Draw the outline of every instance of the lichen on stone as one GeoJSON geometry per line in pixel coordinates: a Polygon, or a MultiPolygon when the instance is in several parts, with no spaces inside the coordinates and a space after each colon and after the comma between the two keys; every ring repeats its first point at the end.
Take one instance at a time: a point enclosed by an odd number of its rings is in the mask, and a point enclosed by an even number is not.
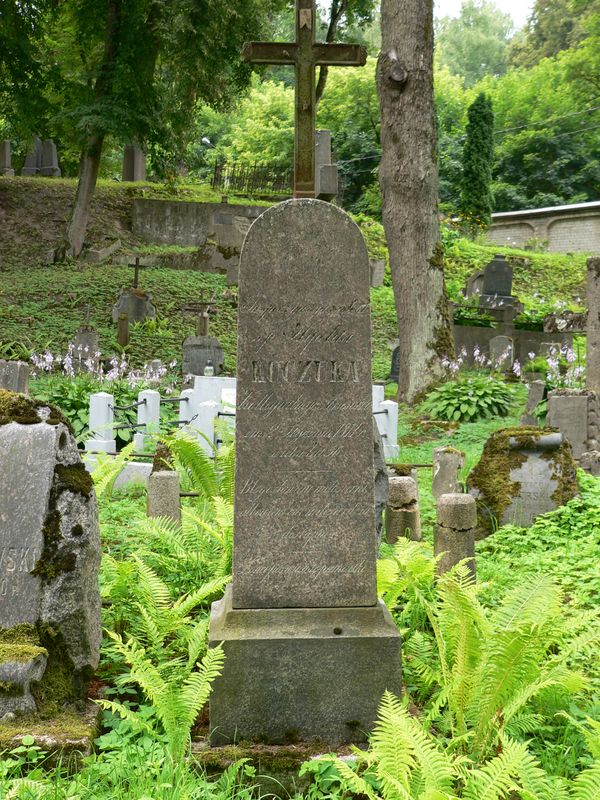
{"type": "Polygon", "coordinates": [[[70,423],[60,410],[43,402],[33,399],[26,395],[0,389],[0,425],[5,425],[14,422],[24,425],[34,425],[44,422],[51,425],[64,424],[72,433],[72,428],[70,423]],[[39,414],[40,409],[49,409],[49,415],[42,420],[39,414]]]}
{"type": "Polygon", "coordinates": [[[36,627],[33,625],[23,623],[8,629],[0,629],[0,664],[8,662],[23,663],[30,661],[40,655],[47,655],[46,649],[41,646],[36,627]]]}

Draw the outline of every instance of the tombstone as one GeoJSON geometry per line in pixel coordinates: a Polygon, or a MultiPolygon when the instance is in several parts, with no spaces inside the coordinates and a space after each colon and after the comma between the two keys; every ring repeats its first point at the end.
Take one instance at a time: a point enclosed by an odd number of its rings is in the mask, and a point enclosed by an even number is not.
{"type": "Polygon", "coordinates": [[[394,348],[392,355],[391,368],[389,379],[392,383],[393,382],[397,383],[399,379],[400,357],[400,350],[399,346],[394,348]]]}
{"type": "Polygon", "coordinates": [[[444,494],[458,494],[462,492],[462,487],[459,474],[461,469],[464,467],[465,457],[464,453],[452,447],[442,447],[434,450],[433,457],[433,469],[432,494],[436,500],[444,494]]]}
{"type": "Polygon", "coordinates": [[[478,271],[468,279],[465,288],[465,295],[467,299],[478,298],[483,294],[484,282],[484,271],[478,271]]]}
{"type": "Polygon", "coordinates": [[[373,498],[373,441],[368,253],[359,230],[349,216],[336,207],[313,199],[285,201],[267,210],[250,228],[241,257],[238,332],[237,416],[233,582],[222,600],[212,604],[209,645],[223,644],[226,657],[222,674],[214,683],[209,707],[212,745],[239,740],[281,742],[319,739],[331,745],[364,739],[374,723],[383,691],[399,692],[401,681],[399,632],[385,607],[377,598],[373,498]]]}
{"type": "Polygon", "coordinates": [[[146,173],[146,153],[138,146],[129,144],[125,146],[124,153],[122,173],[122,180],[125,182],[132,182],[145,181],[147,176],[146,173]]]}
{"type": "Polygon", "coordinates": [[[415,541],[422,541],[418,492],[418,486],[416,480],[411,477],[392,476],[389,480],[389,498],[386,513],[386,540],[388,544],[393,544],[403,537],[415,541]]]}
{"type": "Polygon", "coordinates": [[[507,524],[528,528],[538,516],[555,509],[572,499],[579,491],[575,463],[570,445],[560,433],[538,428],[514,428],[497,431],[488,439],[479,462],[469,476],[467,483],[469,493],[476,498],[478,513],[478,537],[482,538],[493,532],[497,527],[507,524]]]}
{"type": "Polygon", "coordinates": [[[42,166],[42,142],[40,138],[36,136],[34,139],[32,147],[26,156],[24,165],[21,171],[21,176],[35,176],[39,174],[42,166]]]}
{"type": "Polygon", "coordinates": [[[101,552],[96,501],[92,482],[81,461],[74,436],[60,412],[17,394],[0,391],[0,551],[0,715],[39,712],[44,715],[71,703],[81,703],[86,697],[87,685],[98,663],[101,634],[98,576],[101,552]]]}
{"type": "Polygon", "coordinates": [[[600,395],[600,256],[587,259],[587,302],[588,306],[587,329],[586,365],[586,388],[600,395]]]}
{"type": "Polygon", "coordinates": [[[377,542],[381,542],[384,526],[384,518],[389,496],[389,478],[386,466],[383,442],[376,423],[373,419],[374,466],[375,509],[375,525],[377,542]]]}
{"type": "Polygon", "coordinates": [[[480,298],[480,307],[493,308],[499,308],[514,305],[515,300],[512,296],[513,269],[507,261],[505,255],[496,255],[492,261],[487,264],[484,270],[483,286],[480,298]]]}
{"type": "Polygon", "coordinates": [[[143,322],[147,319],[156,319],[156,308],[153,304],[152,299],[152,293],[139,288],[128,288],[122,289],[116,302],[112,310],[112,319],[114,323],[118,323],[121,316],[125,315],[130,323],[143,322]]]}
{"type": "Polygon", "coordinates": [[[56,145],[52,139],[48,139],[43,141],[42,150],[42,156],[40,172],[40,176],[51,177],[61,177],[61,171],[59,167],[56,145]]]}
{"type": "Polygon", "coordinates": [[[552,390],[548,395],[548,406],[546,420],[547,427],[559,429],[564,437],[570,444],[573,451],[573,456],[577,461],[588,448],[588,427],[589,405],[589,393],[583,390],[569,389],[552,390]]]}
{"type": "Polygon", "coordinates": [[[15,173],[11,161],[11,144],[10,140],[2,140],[0,143],[0,175],[3,175],[7,177],[12,177],[15,173]]]}
{"type": "Polygon", "coordinates": [[[499,335],[491,339],[489,343],[490,360],[492,364],[492,368],[499,369],[506,371],[511,369],[514,361],[514,348],[513,341],[510,337],[499,335]]]}
{"type": "Polygon", "coordinates": [[[525,412],[521,418],[520,423],[522,426],[533,427],[539,425],[539,419],[532,413],[543,400],[546,392],[546,384],[544,380],[535,380],[530,383],[528,387],[528,397],[525,412]]]}
{"type": "Polygon", "coordinates": [[[377,288],[384,285],[385,271],[385,261],[381,259],[370,259],[371,281],[371,288],[377,288]]]}
{"type": "Polygon", "coordinates": [[[72,361],[75,374],[82,372],[93,372],[97,370],[99,363],[99,332],[87,324],[85,324],[76,331],[73,343],[72,361]]]}
{"type": "Polygon", "coordinates": [[[215,375],[220,375],[224,368],[224,351],[218,339],[208,336],[190,336],[184,340],[183,347],[182,372],[184,376],[200,376],[204,375],[204,371],[210,361],[213,366],[215,375]]]}
{"type": "Polygon", "coordinates": [[[315,196],[319,199],[331,201],[338,195],[339,187],[338,166],[332,163],[331,131],[327,130],[317,130],[315,133],[315,196]]]}
{"type": "Polygon", "coordinates": [[[29,366],[27,363],[18,361],[8,361],[0,360],[0,389],[18,393],[27,394],[29,385],[29,366]]]}
{"type": "Polygon", "coordinates": [[[436,505],[436,524],[434,528],[434,555],[438,560],[436,566],[436,575],[441,575],[449,571],[462,561],[466,560],[472,576],[476,575],[475,558],[475,537],[477,522],[477,511],[475,499],[468,494],[448,493],[440,496],[436,505]]]}

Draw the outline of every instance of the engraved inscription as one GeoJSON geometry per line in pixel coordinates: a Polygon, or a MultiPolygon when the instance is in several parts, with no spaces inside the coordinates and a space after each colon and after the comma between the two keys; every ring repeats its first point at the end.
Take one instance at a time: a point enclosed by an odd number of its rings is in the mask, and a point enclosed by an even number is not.
{"type": "Polygon", "coordinates": [[[31,548],[3,547],[0,550],[0,573],[30,573],[34,568],[39,558],[40,554],[31,548]]]}
{"type": "Polygon", "coordinates": [[[359,364],[355,361],[320,361],[316,360],[286,361],[256,360],[252,362],[252,382],[258,383],[359,383],[359,364]]]}

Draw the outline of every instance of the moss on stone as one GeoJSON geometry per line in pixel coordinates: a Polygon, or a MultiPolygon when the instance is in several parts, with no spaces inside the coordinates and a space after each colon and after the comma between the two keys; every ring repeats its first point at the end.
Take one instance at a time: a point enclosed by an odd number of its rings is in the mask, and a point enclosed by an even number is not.
{"type": "Polygon", "coordinates": [[[572,448],[569,442],[563,441],[561,447],[556,451],[541,454],[541,458],[550,461],[554,461],[555,468],[551,478],[556,481],[557,486],[551,497],[558,507],[564,505],[580,493],[580,488],[577,476],[577,467],[572,454],[572,448]]]}
{"type": "Polygon", "coordinates": [[[43,421],[50,425],[64,424],[72,432],[71,424],[63,414],[57,408],[33,399],[26,395],[0,389],[0,425],[5,425],[14,422],[24,425],[31,425],[38,424],[43,421]],[[49,415],[43,420],[39,417],[39,411],[45,408],[49,409],[49,415]]]}
{"type": "Polygon", "coordinates": [[[55,478],[58,484],[57,488],[59,494],[65,491],[69,491],[83,495],[88,500],[93,492],[93,481],[90,474],[87,471],[83,463],[79,462],[68,466],[58,464],[55,469],[55,478]]]}
{"type": "Polygon", "coordinates": [[[10,750],[19,745],[23,736],[28,735],[32,736],[45,752],[62,758],[71,753],[79,757],[90,753],[92,742],[99,732],[100,709],[94,704],[88,704],[85,714],[63,709],[53,718],[40,718],[39,714],[22,715],[10,720],[0,722],[0,752],[10,750]]]}
{"type": "Polygon", "coordinates": [[[31,692],[35,700],[39,716],[45,718],[57,715],[65,705],[81,702],[83,698],[84,681],[76,674],[73,663],[70,658],[62,635],[49,625],[41,626],[39,628],[39,640],[48,655],[48,663],[43,677],[39,682],[31,684],[31,692]]]}
{"type": "Polygon", "coordinates": [[[22,663],[28,662],[41,655],[47,656],[47,652],[45,648],[41,646],[37,629],[34,625],[23,623],[8,629],[0,629],[0,664],[5,662],[22,663]]]}
{"type": "Polygon", "coordinates": [[[152,464],[152,472],[165,471],[174,471],[173,455],[169,447],[164,442],[158,442],[152,464]]]}
{"type": "Polygon", "coordinates": [[[397,476],[402,477],[411,477],[414,470],[413,466],[409,464],[401,464],[395,463],[388,466],[397,476]]]}
{"type": "Polygon", "coordinates": [[[46,651],[43,647],[32,645],[6,644],[0,644],[0,664],[9,662],[16,663],[26,663],[32,661],[40,655],[47,655],[46,651]]]}

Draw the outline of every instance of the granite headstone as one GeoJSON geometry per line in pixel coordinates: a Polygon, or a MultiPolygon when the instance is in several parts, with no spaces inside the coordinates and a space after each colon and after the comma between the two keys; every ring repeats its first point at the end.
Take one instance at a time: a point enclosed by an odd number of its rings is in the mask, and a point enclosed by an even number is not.
{"type": "Polygon", "coordinates": [[[34,139],[32,146],[26,156],[24,165],[21,171],[21,176],[29,177],[39,175],[42,164],[42,142],[40,138],[36,136],[34,139]]]}
{"type": "Polygon", "coordinates": [[[10,140],[2,140],[0,143],[0,174],[10,178],[15,175],[13,167],[12,169],[11,156],[11,144],[10,140]]]}

